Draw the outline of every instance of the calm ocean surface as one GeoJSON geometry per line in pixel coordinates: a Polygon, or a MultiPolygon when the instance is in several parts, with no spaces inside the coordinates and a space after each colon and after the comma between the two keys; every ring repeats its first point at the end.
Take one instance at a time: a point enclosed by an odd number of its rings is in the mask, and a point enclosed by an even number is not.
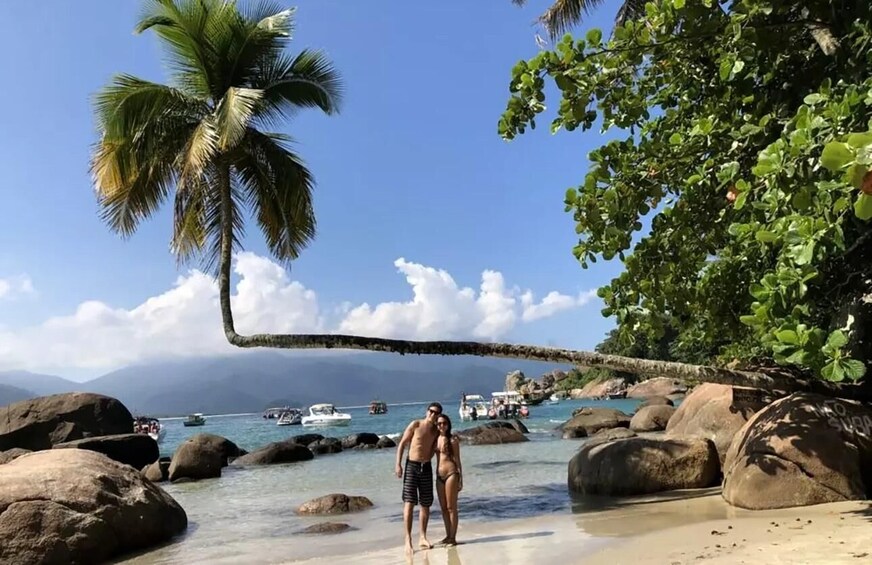
{"type": "MultiPolygon", "coordinates": [[[[319,456],[309,462],[252,468],[225,467],[222,478],[174,485],[167,483],[161,485],[186,509],[190,525],[186,534],[169,545],[123,562],[128,564],[223,563],[278,563],[328,555],[341,556],[398,545],[402,540],[401,483],[393,474],[396,449],[345,452],[319,456]],[[302,503],[314,497],[336,492],[367,496],[376,506],[371,510],[357,514],[320,518],[296,516],[295,509],[302,503]],[[305,526],[324,521],[339,521],[351,525],[355,530],[334,536],[298,535],[305,526]]],[[[566,485],[567,463],[580,445],[580,440],[562,440],[551,432],[580,406],[608,406],[632,413],[639,401],[624,399],[603,401],[567,400],[558,404],[531,407],[531,416],[526,421],[531,442],[489,446],[467,446],[463,447],[464,489],[460,494],[461,534],[464,522],[521,518],[570,511],[570,500],[566,485]]],[[[427,403],[390,406],[387,415],[370,416],[366,407],[343,409],[353,415],[350,426],[343,428],[316,428],[297,426],[276,426],[276,421],[263,419],[260,414],[208,417],[204,427],[184,428],[181,419],[162,419],[167,432],[160,446],[162,454],[169,456],[184,439],[200,432],[224,436],[249,452],[271,442],[308,432],[337,437],[359,432],[398,436],[412,419],[423,417],[427,403]]],[[[459,423],[458,402],[444,404],[445,411],[452,419],[455,429],[475,426],[475,422],[459,423]]],[[[431,520],[430,537],[437,541],[444,534],[437,502],[431,520]]]]}

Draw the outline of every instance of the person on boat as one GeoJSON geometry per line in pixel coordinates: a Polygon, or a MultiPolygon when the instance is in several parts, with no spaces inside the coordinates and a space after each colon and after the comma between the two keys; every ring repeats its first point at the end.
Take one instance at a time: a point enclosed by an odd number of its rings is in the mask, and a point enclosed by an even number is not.
{"type": "Polygon", "coordinates": [[[404,503],[403,513],[405,532],[405,549],[408,556],[414,552],[411,540],[414,507],[420,504],[419,523],[420,532],[419,549],[429,549],[433,546],[428,540],[426,534],[430,513],[430,508],[434,500],[432,462],[436,449],[438,434],[435,424],[438,417],[443,411],[441,404],[437,402],[429,404],[424,418],[412,421],[407,427],[397,447],[395,476],[403,479],[402,499],[404,503]],[[409,446],[409,453],[404,466],[401,464],[406,446],[409,446]]]}
{"type": "Polygon", "coordinates": [[[456,545],[456,535],[458,527],[458,495],[463,487],[462,468],[460,456],[459,438],[452,434],[452,427],[450,418],[442,413],[437,419],[436,424],[439,434],[436,451],[437,465],[436,488],[447,536],[439,543],[450,546],[456,545]]]}
{"type": "Polygon", "coordinates": [[[470,409],[470,416],[473,421],[477,421],[478,417],[478,413],[476,408],[474,404],[470,409]]]}

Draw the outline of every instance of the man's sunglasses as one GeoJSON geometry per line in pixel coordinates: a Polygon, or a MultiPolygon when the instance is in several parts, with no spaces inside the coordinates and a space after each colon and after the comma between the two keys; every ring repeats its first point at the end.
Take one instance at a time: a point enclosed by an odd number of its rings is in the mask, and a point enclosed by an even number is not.
{"type": "Polygon", "coordinates": [[[437,416],[441,414],[441,411],[435,410],[437,409],[430,408],[429,410],[428,408],[428,413],[432,414],[437,415],[437,416]]]}

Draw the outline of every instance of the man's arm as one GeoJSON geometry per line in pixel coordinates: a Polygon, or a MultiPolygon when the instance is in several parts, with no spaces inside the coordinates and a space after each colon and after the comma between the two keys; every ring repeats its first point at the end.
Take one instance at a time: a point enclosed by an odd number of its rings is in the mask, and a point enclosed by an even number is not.
{"type": "Polygon", "coordinates": [[[396,474],[398,478],[402,478],[402,468],[401,461],[406,447],[410,442],[414,433],[414,431],[418,425],[418,421],[416,420],[408,425],[397,447],[396,464],[396,474]]]}

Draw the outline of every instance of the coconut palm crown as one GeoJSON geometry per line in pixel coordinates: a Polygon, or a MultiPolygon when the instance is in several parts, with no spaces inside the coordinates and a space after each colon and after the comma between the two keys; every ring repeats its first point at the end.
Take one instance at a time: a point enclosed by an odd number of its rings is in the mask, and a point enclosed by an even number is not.
{"type": "Polygon", "coordinates": [[[245,8],[227,0],[148,0],[135,32],[154,31],[165,49],[172,78],[170,85],[154,83],[126,74],[117,75],[96,95],[95,108],[100,139],[93,149],[91,164],[101,216],[112,229],[128,237],[172,195],[174,202],[174,226],[171,248],[181,262],[198,257],[210,271],[226,258],[228,273],[231,254],[242,236],[244,212],[248,209],[259,226],[273,255],[281,261],[294,260],[315,235],[315,218],[312,204],[313,176],[293,150],[289,136],[264,131],[286,123],[297,109],[312,107],[331,115],[338,111],[342,87],[338,73],[322,52],[306,50],[291,56],[285,50],[293,32],[294,12],[264,1],[245,8]]]}

